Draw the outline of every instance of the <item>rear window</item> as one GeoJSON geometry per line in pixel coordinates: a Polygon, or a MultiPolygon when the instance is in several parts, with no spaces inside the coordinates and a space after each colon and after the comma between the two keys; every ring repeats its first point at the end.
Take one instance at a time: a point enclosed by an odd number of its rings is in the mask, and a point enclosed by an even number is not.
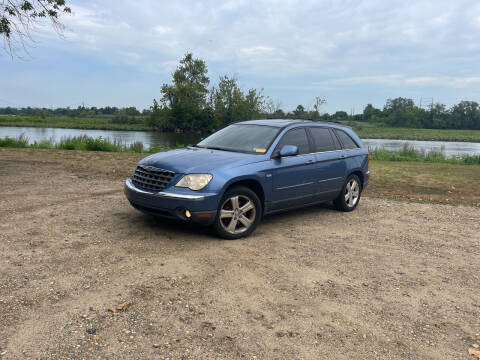
{"type": "Polygon", "coordinates": [[[356,143],[348,134],[341,130],[335,129],[335,132],[342,144],[344,149],[352,149],[359,148],[359,147],[356,143]]]}
{"type": "Polygon", "coordinates": [[[313,137],[315,146],[314,148],[314,152],[320,152],[331,151],[336,150],[331,134],[328,128],[315,127],[311,127],[310,130],[313,137]]]}

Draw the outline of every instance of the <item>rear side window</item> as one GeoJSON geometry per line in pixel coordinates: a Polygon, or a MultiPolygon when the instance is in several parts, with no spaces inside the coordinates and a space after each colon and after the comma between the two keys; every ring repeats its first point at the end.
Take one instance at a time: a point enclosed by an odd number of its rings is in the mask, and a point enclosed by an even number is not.
{"type": "Polygon", "coordinates": [[[315,127],[311,127],[310,130],[314,140],[315,147],[313,152],[319,152],[332,151],[336,149],[333,139],[330,132],[328,128],[315,127]]]}
{"type": "Polygon", "coordinates": [[[334,131],[340,140],[342,144],[344,149],[354,149],[359,147],[355,142],[348,134],[341,130],[335,129],[334,131]]]}
{"type": "Polygon", "coordinates": [[[303,154],[310,153],[309,143],[306,132],[304,128],[297,128],[287,132],[281,139],[277,146],[277,149],[281,149],[284,145],[294,145],[298,147],[299,154],[303,154]]]}

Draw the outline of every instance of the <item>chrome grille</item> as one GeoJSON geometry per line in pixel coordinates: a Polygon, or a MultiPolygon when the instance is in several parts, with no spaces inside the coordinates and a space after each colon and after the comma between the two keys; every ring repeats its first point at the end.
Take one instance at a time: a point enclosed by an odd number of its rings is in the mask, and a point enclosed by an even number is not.
{"type": "Polygon", "coordinates": [[[150,166],[141,165],[137,165],[132,178],[132,182],[137,186],[147,189],[152,190],[163,190],[174,176],[175,174],[174,172],[150,166]]]}

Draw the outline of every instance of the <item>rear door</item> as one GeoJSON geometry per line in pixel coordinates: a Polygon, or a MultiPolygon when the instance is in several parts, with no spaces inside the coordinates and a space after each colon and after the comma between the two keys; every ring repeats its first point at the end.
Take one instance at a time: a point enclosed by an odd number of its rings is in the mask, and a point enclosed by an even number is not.
{"type": "Polygon", "coordinates": [[[345,179],[346,168],[346,164],[341,146],[331,129],[324,127],[316,126],[318,127],[310,127],[309,130],[313,141],[315,156],[314,190],[316,197],[320,200],[326,200],[335,198],[338,194],[342,187],[345,179]]]}
{"type": "Polygon", "coordinates": [[[289,156],[278,159],[271,159],[271,168],[270,172],[272,176],[272,205],[271,210],[276,210],[293,207],[308,202],[314,191],[315,156],[311,153],[312,151],[310,141],[305,127],[299,127],[290,130],[283,135],[275,149],[280,149],[286,145],[294,145],[298,147],[299,154],[295,156],[289,156]]]}

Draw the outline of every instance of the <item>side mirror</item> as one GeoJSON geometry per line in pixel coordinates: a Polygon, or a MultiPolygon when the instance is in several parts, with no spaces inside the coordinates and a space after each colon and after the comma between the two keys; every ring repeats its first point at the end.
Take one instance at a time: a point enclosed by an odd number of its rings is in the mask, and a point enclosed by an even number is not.
{"type": "Polygon", "coordinates": [[[279,158],[283,157],[292,156],[298,155],[298,147],[293,145],[284,145],[280,150],[276,150],[272,155],[272,158],[279,158]]]}

